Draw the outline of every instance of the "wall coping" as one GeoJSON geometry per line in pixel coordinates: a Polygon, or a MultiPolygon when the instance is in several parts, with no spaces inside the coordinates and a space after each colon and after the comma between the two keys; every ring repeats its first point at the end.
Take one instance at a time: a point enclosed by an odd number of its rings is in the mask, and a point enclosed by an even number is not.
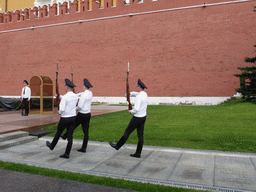
{"type": "MultiPolygon", "coordinates": [[[[60,14],[56,11],[61,9],[67,11],[68,7],[67,6],[67,2],[65,2],[62,4],[45,5],[42,7],[27,8],[22,11],[20,10],[16,10],[12,12],[11,11],[0,13],[0,27],[4,27],[6,25],[10,26],[15,26],[15,24],[20,22],[25,23],[32,21],[43,21],[48,18],[53,18],[56,16],[60,17],[64,17],[68,15],[75,15],[79,13],[84,12],[85,14],[90,12],[94,12],[98,13],[102,9],[108,9],[106,8],[100,8],[97,10],[77,11],[67,12],[64,14],[60,14]],[[8,23],[3,22],[8,18],[8,23]],[[55,9],[56,13],[51,10],[55,9]],[[42,18],[38,13],[42,15],[42,18]],[[49,13],[46,11],[49,10],[49,13]],[[57,6],[59,7],[57,10],[57,6]],[[33,17],[35,14],[35,18],[33,17]]],[[[197,5],[182,7],[155,10],[151,11],[144,11],[135,13],[131,12],[132,8],[141,4],[146,4],[145,7],[150,3],[155,3],[161,1],[159,0],[158,1],[154,1],[147,3],[139,3],[132,5],[125,5],[128,6],[132,6],[130,10],[126,10],[130,12],[127,14],[107,16],[108,17],[101,17],[90,19],[82,19],[74,21],[65,22],[61,23],[57,23],[46,25],[35,26],[35,22],[31,27],[27,27],[8,30],[4,31],[0,31],[0,33],[4,33],[41,28],[72,24],[79,23],[95,21],[102,20],[118,18],[124,17],[128,17],[141,15],[159,13],[164,12],[181,10],[197,8],[204,7],[202,8],[213,6],[217,6],[229,4],[248,2],[255,1],[253,0],[245,0],[229,1],[217,3],[213,3],[197,5]]],[[[77,0],[73,3],[69,2],[70,9],[75,10],[78,4],[77,0]]],[[[84,1],[79,2],[82,4],[84,1]]],[[[113,8],[117,9],[116,7],[112,7],[113,8]]]]}

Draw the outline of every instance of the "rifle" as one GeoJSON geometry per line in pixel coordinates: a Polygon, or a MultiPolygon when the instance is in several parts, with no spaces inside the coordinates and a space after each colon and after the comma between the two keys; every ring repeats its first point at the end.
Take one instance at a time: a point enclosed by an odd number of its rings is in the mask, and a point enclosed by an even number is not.
{"type": "Polygon", "coordinates": [[[73,84],[73,73],[72,64],[71,66],[71,72],[72,82],[73,84]]]}
{"type": "MultiPolygon", "coordinates": [[[[72,82],[73,84],[73,73],[72,64],[71,66],[71,72],[72,82]]],[[[75,88],[73,88],[73,92],[75,93],[75,88]]]]}
{"type": "Polygon", "coordinates": [[[56,77],[56,94],[57,94],[56,98],[56,102],[58,106],[58,111],[59,109],[60,95],[59,91],[58,80],[58,64],[57,62],[57,66],[56,77]]]}
{"type": "Polygon", "coordinates": [[[128,69],[127,73],[126,86],[126,94],[128,105],[128,109],[131,110],[132,110],[132,106],[130,100],[129,84],[128,80],[129,76],[129,61],[128,64],[128,69]]]}

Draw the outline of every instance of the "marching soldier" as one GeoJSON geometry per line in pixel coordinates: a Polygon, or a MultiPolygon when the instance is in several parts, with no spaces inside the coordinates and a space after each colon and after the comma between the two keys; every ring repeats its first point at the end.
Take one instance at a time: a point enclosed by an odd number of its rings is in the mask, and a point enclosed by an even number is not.
{"type": "Polygon", "coordinates": [[[140,79],[138,79],[137,90],[137,92],[131,92],[130,95],[132,96],[136,96],[135,100],[135,104],[133,109],[128,111],[130,114],[134,114],[134,115],[125,131],[124,135],[121,138],[116,144],[111,142],[109,142],[110,146],[118,150],[122,147],[128,138],[131,133],[137,128],[137,132],[138,140],[137,149],[135,153],[130,155],[132,157],[140,158],[141,157],[141,153],[143,146],[143,138],[144,126],[146,119],[147,99],[147,94],[144,90],[144,89],[148,89],[140,79]]]}
{"type": "Polygon", "coordinates": [[[29,110],[29,103],[31,95],[31,90],[28,86],[28,82],[25,80],[23,81],[24,87],[22,88],[21,99],[24,105],[25,110],[25,114],[22,116],[28,116],[29,110]]]}
{"type": "MultiPolygon", "coordinates": [[[[93,87],[87,79],[85,78],[83,81],[83,90],[84,92],[77,94],[80,98],[78,103],[77,110],[79,111],[76,118],[75,128],[82,124],[82,128],[84,133],[84,137],[83,142],[81,149],[78,149],[79,152],[81,152],[85,153],[87,148],[88,141],[89,135],[89,126],[91,115],[91,106],[93,94],[92,93],[89,89],[92,87],[93,87]]],[[[67,137],[67,131],[66,133],[61,135],[61,137],[65,140],[67,137]]]]}
{"type": "Polygon", "coordinates": [[[74,87],[76,87],[69,79],[65,79],[65,89],[66,93],[63,97],[62,95],[61,101],[59,105],[59,112],[61,115],[60,122],[59,120],[57,131],[54,138],[52,142],[46,141],[46,145],[51,149],[49,150],[53,150],[57,143],[61,135],[65,128],[67,128],[67,139],[68,141],[65,153],[59,157],[63,158],[69,158],[69,155],[72,147],[73,141],[73,132],[75,127],[76,111],[76,105],[78,100],[78,96],[72,91],[74,87]]]}

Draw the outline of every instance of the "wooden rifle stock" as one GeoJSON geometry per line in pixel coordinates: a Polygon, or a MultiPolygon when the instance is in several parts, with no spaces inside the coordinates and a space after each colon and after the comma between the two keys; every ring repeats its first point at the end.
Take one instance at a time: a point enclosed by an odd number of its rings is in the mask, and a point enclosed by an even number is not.
{"type": "Polygon", "coordinates": [[[131,110],[132,110],[132,106],[130,100],[129,84],[128,80],[129,72],[130,71],[127,71],[126,87],[126,94],[128,105],[128,109],[131,110]]]}

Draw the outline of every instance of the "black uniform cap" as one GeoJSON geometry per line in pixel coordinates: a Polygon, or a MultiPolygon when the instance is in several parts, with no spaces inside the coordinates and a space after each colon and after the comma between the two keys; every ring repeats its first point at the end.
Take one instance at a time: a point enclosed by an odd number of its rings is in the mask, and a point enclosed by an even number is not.
{"type": "Polygon", "coordinates": [[[23,83],[26,83],[28,86],[28,84],[27,80],[24,80],[23,83]]]}
{"type": "Polygon", "coordinates": [[[66,86],[73,88],[76,87],[69,79],[65,79],[65,82],[66,86]]]}
{"type": "Polygon", "coordinates": [[[82,81],[84,81],[84,86],[86,86],[88,88],[94,87],[90,84],[89,80],[86,79],[86,78],[82,81]]]}
{"type": "Polygon", "coordinates": [[[139,79],[138,78],[138,82],[137,86],[139,86],[143,89],[147,89],[147,88],[143,82],[139,79]]]}

